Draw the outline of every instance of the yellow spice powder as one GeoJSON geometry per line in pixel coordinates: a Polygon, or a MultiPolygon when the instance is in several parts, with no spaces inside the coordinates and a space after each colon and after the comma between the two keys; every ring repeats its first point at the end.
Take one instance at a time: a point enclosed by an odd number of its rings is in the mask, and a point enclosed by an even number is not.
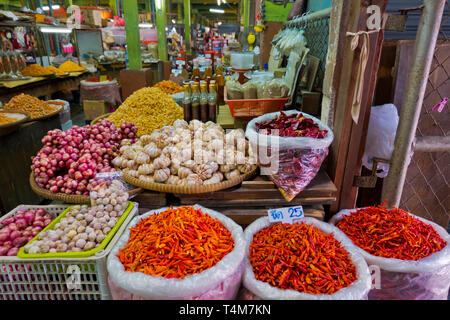
{"type": "Polygon", "coordinates": [[[32,64],[26,67],[21,71],[22,75],[27,76],[41,76],[50,75],[54,73],[55,72],[50,71],[43,67],[37,64],[32,64]]]}

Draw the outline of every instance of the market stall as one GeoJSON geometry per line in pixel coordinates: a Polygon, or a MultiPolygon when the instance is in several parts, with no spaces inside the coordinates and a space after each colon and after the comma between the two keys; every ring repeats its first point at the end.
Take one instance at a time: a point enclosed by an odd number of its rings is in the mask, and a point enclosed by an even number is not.
{"type": "MultiPolygon", "coordinates": [[[[0,177],[0,211],[0,300],[322,300],[447,299],[450,286],[450,234],[437,224],[386,202],[356,207],[356,196],[360,181],[362,128],[367,124],[384,29],[366,32],[367,3],[356,6],[333,2],[332,7],[302,15],[302,6],[291,5],[296,13],[286,19],[291,8],[270,2],[269,7],[283,16],[276,32],[271,31],[270,52],[261,53],[264,26],[259,14],[250,25],[251,2],[228,4],[227,10],[208,7],[197,12],[199,23],[215,11],[226,16],[241,11],[243,24],[238,41],[220,31],[218,21],[198,30],[204,47],[194,50],[177,35],[183,28],[166,27],[170,1],[159,2],[152,10],[156,16],[156,39],[144,45],[139,24],[153,22],[151,15],[141,16],[138,1],[123,2],[124,17],[114,16],[114,26],[100,30],[77,32],[76,50],[81,66],[70,60],[49,66],[32,63],[15,73],[34,78],[3,81],[0,98],[4,105],[0,113],[0,167],[4,168],[0,177]],[[79,89],[84,109],[83,123],[66,126],[68,102],[37,99],[57,91],[79,89]],[[120,82],[110,77],[120,69],[120,82]],[[86,72],[94,65],[98,74],[86,72]]],[[[386,2],[375,0],[384,13],[386,2]]],[[[184,11],[189,22],[191,3],[184,11]]]]}

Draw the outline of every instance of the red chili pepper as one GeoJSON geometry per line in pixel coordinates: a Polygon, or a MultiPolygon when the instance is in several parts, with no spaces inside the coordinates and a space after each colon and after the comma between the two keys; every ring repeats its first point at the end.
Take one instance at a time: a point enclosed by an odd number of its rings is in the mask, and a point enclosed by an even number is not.
{"type": "Polygon", "coordinates": [[[447,244],[431,226],[412,216],[402,209],[397,208],[387,209],[384,205],[377,207],[370,207],[359,209],[346,216],[335,225],[340,229],[359,247],[371,254],[376,256],[406,260],[417,260],[422,259],[440,250],[447,245],[447,244]]]}
{"type": "Polygon", "coordinates": [[[346,249],[334,238],[333,234],[327,235],[313,226],[303,223],[285,224],[277,223],[261,230],[254,235],[250,248],[250,260],[256,279],[266,282],[281,289],[290,289],[311,294],[331,294],[349,285],[356,280],[356,269],[352,262],[346,249]]]}

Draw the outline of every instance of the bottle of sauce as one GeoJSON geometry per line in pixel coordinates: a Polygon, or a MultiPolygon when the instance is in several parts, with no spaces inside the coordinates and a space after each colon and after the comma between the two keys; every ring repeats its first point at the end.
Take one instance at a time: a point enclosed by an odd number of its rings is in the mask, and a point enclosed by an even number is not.
{"type": "Polygon", "coordinates": [[[214,76],[213,75],[212,63],[211,60],[206,60],[206,66],[204,76],[205,81],[209,75],[209,77],[210,77],[214,76]]]}
{"type": "Polygon", "coordinates": [[[199,64],[197,59],[194,59],[193,63],[192,80],[196,82],[200,82],[201,79],[200,74],[199,64]]]}
{"type": "Polygon", "coordinates": [[[215,84],[211,83],[209,87],[208,102],[208,120],[211,121],[216,122],[217,106],[217,97],[215,89],[215,84]]]}
{"type": "Polygon", "coordinates": [[[214,78],[215,81],[217,85],[217,100],[219,104],[223,104],[224,102],[224,91],[225,81],[225,77],[223,73],[223,68],[221,62],[217,62],[216,72],[213,78],[214,78]]]}
{"type": "Polygon", "coordinates": [[[192,88],[191,103],[191,120],[197,119],[195,120],[200,120],[200,101],[199,84],[196,82],[195,82],[192,88]]]}
{"type": "Polygon", "coordinates": [[[183,104],[184,116],[184,120],[188,122],[191,120],[192,120],[191,109],[191,99],[190,88],[189,84],[184,84],[184,89],[183,104]]]}
{"type": "Polygon", "coordinates": [[[207,83],[205,82],[201,84],[200,104],[200,111],[201,121],[205,123],[206,122],[208,121],[208,102],[207,83]]]}

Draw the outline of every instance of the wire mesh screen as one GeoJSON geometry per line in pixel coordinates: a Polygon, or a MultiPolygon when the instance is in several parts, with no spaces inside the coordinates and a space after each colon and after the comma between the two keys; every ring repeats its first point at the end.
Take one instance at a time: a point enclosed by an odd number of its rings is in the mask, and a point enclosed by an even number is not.
{"type": "MultiPolygon", "coordinates": [[[[409,165],[401,200],[400,206],[418,215],[431,220],[445,227],[449,226],[450,214],[450,152],[415,152],[409,165]]],[[[448,103],[440,113],[432,108],[450,94],[450,35],[441,27],[440,32],[440,39],[436,44],[421,113],[418,123],[416,136],[448,136],[450,132],[450,107],[448,103]]],[[[450,6],[447,1],[446,9],[442,19],[441,26],[450,22],[450,6]]]]}
{"type": "Polygon", "coordinates": [[[314,84],[314,88],[322,88],[325,73],[325,69],[329,36],[329,25],[330,17],[328,16],[323,18],[311,21],[307,23],[304,29],[305,31],[305,36],[307,40],[307,46],[310,50],[310,54],[320,59],[320,62],[319,66],[314,84]]]}

